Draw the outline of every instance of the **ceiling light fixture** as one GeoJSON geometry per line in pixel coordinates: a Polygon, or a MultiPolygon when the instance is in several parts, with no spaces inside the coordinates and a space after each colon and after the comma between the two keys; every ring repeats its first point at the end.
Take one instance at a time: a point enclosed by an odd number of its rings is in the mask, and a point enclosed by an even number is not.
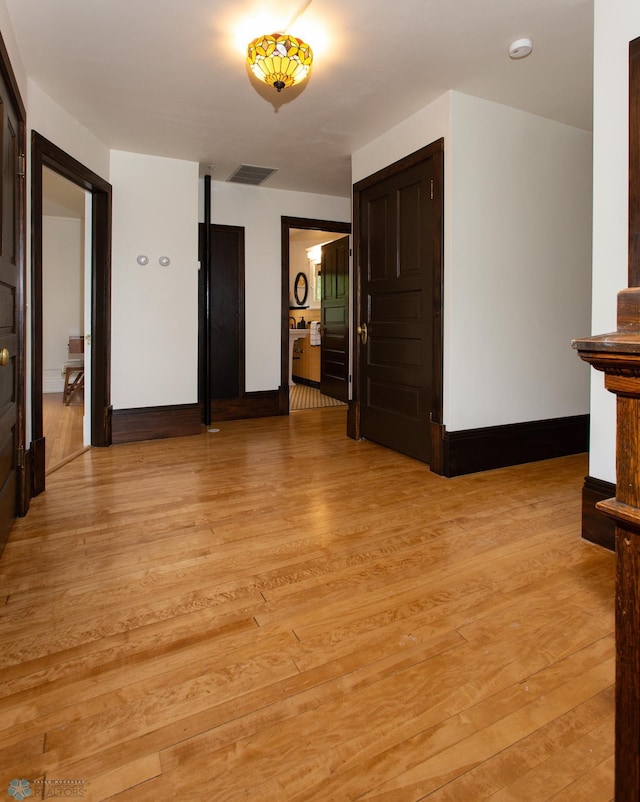
{"type": "Polygon", "coordinates": [[[291,35],[275,33],[261,36],[255,39],[248,45],[247,64],[256,77],[268,85],[273,86],[279,93],[284,88],[296,85],[304,80],[310,72],[313,56],[310,46],[301,40],[291,35]]]}

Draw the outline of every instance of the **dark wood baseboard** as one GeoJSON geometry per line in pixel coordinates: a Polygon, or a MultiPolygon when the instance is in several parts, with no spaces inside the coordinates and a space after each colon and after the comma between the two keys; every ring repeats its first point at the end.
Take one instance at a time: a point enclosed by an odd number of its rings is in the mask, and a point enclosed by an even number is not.
{"type": "Polygon", "coordinates": [[[30,471],[31,479],[31,497],[35,497],[45,490],[45,456],[46,440],[44,436],[32,441],[29,451],[31,452],[31,467],[30,471]]]}
{"type": "Polygon", "coordinates": [[[575,416],[453,432],[442,430],[442,475],[450,477],[494,469],[502,467],[586,452],[589,446],[589,415],[575,416]]]}
{"type": "Polygon", "coordinates": [[[446,430],[443,424],[431,421],[429,425],[430,429],[430,448],[431,454],[429,464],[430,470],[434,473],[440,475],[445,475],[444,454],[444,443],[446,430]]]}
{"type": "Polygon", "coordinates": [[[310,387],[316,389],[320,390],[320,382],[306,378],[293,375],[292,378],[295,384],[299,384],[310,387]]]}
{"type": "Polygon", "coordinates": [[[347,436],[352,439],[359,439],[360,435],[360,424],[359,420],[360,412],[360,403],[354,400],[350,400],[348,403],[347,420],[347,436]]]}
{"type": "Polygon", "coordinates": [[[33,475],[32,456],[32,452],[30,448],[25,451],[24,458],[24,465],[20,491],[22,496],[18,501],[18,515],[22,517],[26,516],[29,510],[32,497],[32,479],[33,475]]]}
{"type": "MultiPolygon", "coordinates": [[[[199,404],[113,410],[111,418],[112,432],[112,440],[114,444],[172,437],[188,436],[201,433],[202,423],[201,408],[199,404]]],[[[211,417],[212,423],[223,421],[275,416],[281,414],[279,410],[279,392],[275,390],[246,393],[241,398],[211,400],[211,417]]]]}
{"type": "Polygon", "coordinates": [[[586,540],[615,552],[615,524],[612,518],[599,510],[594,506],[599,502],[616,496],[616,484],[588,476],[585,479],[582,494],[582,537],[586,540]]]}
{"type": "Polygon", "coordinates": [[[113,410],[111,418],[113,444],[191,435],[199,434],[201,430],[201,410],[198,404],[181,405],[113,410]]]}
{"type": "Polygon", "coordinates": [[[270,390],[268,391],[257,391],[245,393],[242,397],[231,399],[220,399],[211,401],[211,422],[276,416],[280,414],[280,394],[278,390],[270,390]]]}

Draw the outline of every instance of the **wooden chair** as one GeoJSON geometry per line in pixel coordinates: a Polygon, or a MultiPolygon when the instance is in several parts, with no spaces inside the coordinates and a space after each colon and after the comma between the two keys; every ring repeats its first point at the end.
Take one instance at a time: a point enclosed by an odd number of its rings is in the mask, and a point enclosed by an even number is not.
{"type": "Polygon", "coordinates": [[[81,335],[70,335],[68,343],[68,361],[64,364],[62,369],[64,377],[63,402],[65,405],[69,405],[73,396],[80,391],[84,389],[84,337],[81,335]]]}

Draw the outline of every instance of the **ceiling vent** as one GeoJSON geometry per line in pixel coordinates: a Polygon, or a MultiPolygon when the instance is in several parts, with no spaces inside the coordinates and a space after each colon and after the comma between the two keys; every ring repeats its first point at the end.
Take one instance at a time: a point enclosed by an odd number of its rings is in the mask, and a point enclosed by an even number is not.
{"type": "Polygon", "coordinates": [[[228,182],[239,183],[249,185],[258,186],[277,171],[276,168],[270,168],[248,165],[240,165],[227,180],[228,182]]]}

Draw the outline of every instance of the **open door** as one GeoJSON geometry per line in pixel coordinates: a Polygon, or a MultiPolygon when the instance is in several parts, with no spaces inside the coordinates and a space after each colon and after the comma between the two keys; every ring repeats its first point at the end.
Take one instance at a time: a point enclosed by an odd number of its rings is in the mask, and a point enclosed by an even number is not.
{"type": "Polygon", "coordinates": [[[24,312],[23,292],[25,230],[24,197],[24,183],[25,113],[4,44],[0,39],[1,70],[0,83],[2,178],[0,185],[0,552],[7,541],[14,519],[25,512],[28,505],[28,490],[25,486],[24,417],[24,312]]]}
{"type": "Polygon", "coordinates": [[[321,372],[320,389],[323,394],[347,403],[349,398],[349,257],[349,236],[346,236],[322,246],[321,269],[322,282],[321,317],[321,372]]]}
{"type": "Polygon", "coordinates": [[[359,417],[359,436],[431,464],[433,423],[441,421],[441,378],[442,370],[441,297],[442,179],[443,145],[440,141],[356,184],[357,242],[356,266],[358,282],[356,325],[359,417]]]}

